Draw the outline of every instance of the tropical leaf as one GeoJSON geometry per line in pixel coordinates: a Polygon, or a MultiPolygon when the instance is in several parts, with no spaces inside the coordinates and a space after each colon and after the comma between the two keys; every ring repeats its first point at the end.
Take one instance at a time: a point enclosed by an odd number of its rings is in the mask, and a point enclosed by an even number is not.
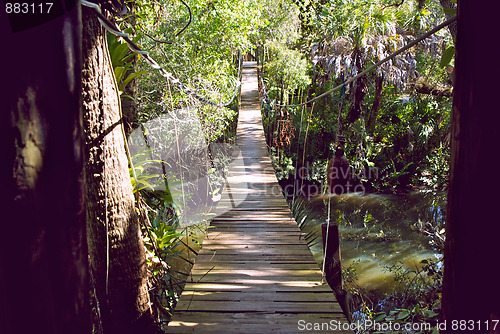
{"type": "Polygon", "coordinates": [[[443,52],[440,63],[440,67],[444,68],[445,66],[449,65],[455,53],[455,49],[454,46],[450,46],[443,52]]]}
{"type": "Polygon", "coordinates": [[[444,11],[446,14],[451,15],[456,15],[457,13],[457,12],[456,8],[445,8],[444,11]]]}
{"type": "Polygon", "coordinates": [[[125,57],[129,49],[127,44],[126,43],[122,43],[120,44],[113,48],[115,49],[110,50],[112,65],[113,63],[113,67],[123,66],[124,64],[123,58],[125,57]]]}
{"type": "Polygon", "coordinates": [[[123,67],[116,67],[115,69],[114,67],[116,81],[119,83],[120,83],[123,76],[125,72],[125,68],[123,67]]]}
{"type": "Polygon", "coordinates": [[[122,85],[124,89],[134,78],[135,78],[141,75],[148,73],[147,71],[139,71],[141,72],[137,72],[129,74],[126,79],[123,80],[122,85]]]}

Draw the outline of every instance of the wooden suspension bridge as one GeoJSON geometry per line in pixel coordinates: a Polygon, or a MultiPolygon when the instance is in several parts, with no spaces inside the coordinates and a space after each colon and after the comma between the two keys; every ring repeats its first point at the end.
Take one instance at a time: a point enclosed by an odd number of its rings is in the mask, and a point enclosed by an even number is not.
{"type": "Polygon", "coordinates": [[[347,320],[329,285],[321,283],[321,271],[304,240],[283,196],[268,154],[261,119],[257,79],[256,62],[245,62],[243,67],[242,100],[237,130],[236,145],[228,174],[228,180],[224,194],[217,208],[220,214],[213,220],[197,257],[190,276],[169,324],[168,333],[294,333],[303,332],[315,324],[332,324],[339,327],[335,332],[352,333],[346,330],[347,320]]]}

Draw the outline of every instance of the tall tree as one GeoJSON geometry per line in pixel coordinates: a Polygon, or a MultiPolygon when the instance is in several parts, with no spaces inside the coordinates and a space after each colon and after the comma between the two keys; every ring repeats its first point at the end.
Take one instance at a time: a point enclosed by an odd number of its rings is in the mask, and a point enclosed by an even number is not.
{"type": "MultiPolygon", "coordinates": [[[[439,0],[444,10],[456,9],[456,5],[454,4],[449,0],[439,0]]],[[[457,31],[457,24],[458,23],[454,22],[448,26],[448,28],[453,39],[454,40],[456,39],[457,31]]],[[[448,19],[452,17],[453,16],[451,12],[445,12],[446,18],[448,19]]]]}
{"type": "Polygon", "coordinates": [[[0,149],[2,156],[0,167],[0,185],[3,193],[0,205],[2,232],[0,238],[0,333],[90,333],[90,324],[87,251],[82,181],[83,165],[81,133],[80,84],[80,7],[77,1],[55,1],[50,6],[44,2],[36,6],[37,13],[19,13],[15,3],[3,3],[0,15],[1,42],[4,46],[0,61],[3,65],[0,119],[0,149]]]}
{"type": "MultiPolygon", "coordinates": [[[[496,219],[497,215],[498,197],[491,194],[500,188],[500,179],[493,173],[492,162],[498,151],[498,126],[500,119],[496,98],[499,90],[500,67],[496,63],[484,64],[488,54],[497,54],[497,16],[500,9],[500,2],[484,1],[459,1],[458,10],[458,25],[456,45],[456,79],[452,115],[452,128],[450,184],[448,196],[448,219],[446,225],[446,239],[442,315],[447,322],[447,333],[458,332],[465,327],[452,327],[452,321],[477,321],[467,323],[474,333],[491,332],[493,322],[485,322],[492,319],[500,320],[500,286],[498,282],[498,267],[500,226],[496,219]],[[485,54],[485,46],[490,47],[489,53],[485,54]]],[[[497,324],[495,333],[500,333],[500,324],[497,324]]]]}
{"type": "Polygon", "coordinates": [[[90,266],[101,311],[104,333],[152,333],[156,331],[150,308],[150,304],[147,284],[145,251],[139,227],[139,223],[135,208],[133,192],[130,179],[120,112],[118,91],[114,79],[104,31],[91,9],[84,8],[82,14],[83,29],[82,58],[82,91],[84,116],[86,207],[87,216],[90,266]]]}

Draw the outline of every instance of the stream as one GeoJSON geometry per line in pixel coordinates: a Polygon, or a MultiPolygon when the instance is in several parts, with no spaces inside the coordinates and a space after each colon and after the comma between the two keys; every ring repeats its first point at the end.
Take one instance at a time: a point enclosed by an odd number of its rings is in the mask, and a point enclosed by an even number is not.
{"type": "Polygon", "coordinates": [[[356,269],[357,283],[361,288],[382,295],[394,289],[394,276],[387,268],[399,263],[410,269],[415,269],[422,260],[430,258],[441,259],[442,257],[431,244],[431,238],[415,231],[415,226],[423,226],[427,224],[443,226],[446,214],[446,192],[412,192],[401,195],[371,194],[351,193],[346,195],[320,196],[309,199],[303,199],[301,213],[304,220],[301,226],[311,249],[317,262],[322,264],[321,224],[327,222],[328,210],[328,204],[330,200],[330,222],[336,222],[339,226],[341,249],[341,261],[344,268],[351,266],[356,269]]]}

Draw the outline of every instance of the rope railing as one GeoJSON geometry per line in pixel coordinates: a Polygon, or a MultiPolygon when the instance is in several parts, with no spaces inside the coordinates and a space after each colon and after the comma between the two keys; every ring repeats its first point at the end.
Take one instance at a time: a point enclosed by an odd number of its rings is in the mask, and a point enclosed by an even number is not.
{"type": "Polygon", "coordinates": [[[450,24],[457,20],[457,16],[455,15],[426,33],[422,35],[416,39],[410,42],[398,50],[368,68],[357,75],[347,80],[341,84],[318,96],[308,101],[301,103],[297,104],[289,105],[276,104],[276,106],[283,107],[297,107],[309,104],[322,98],[333,92],[334,92],[349,84],[372,71],[381,65],[390,60],[414,46],[423,40],[429,37],[450,24]]]}
{"type": "MultiPolygon", "coordinates": [[[[187,86],[168,72],[151,57],[147,51],[143,50],[132,41],[127,33],[122,32],[115,24],[107,19],[103,14],[98,4],[85,0],[81,0],[81,4],[85,6],[93,9],[99,21],[104,28],[111,33],[122,38],[127,44],[130,50],[141,55],[152,68],[158,70],[160,74],[175,86],[180,91],[195,98],[201,102],[219,107],[226,107],[230,105],[238,94],[238,89],[241,84],[240,80],[238,79],[237,83],[232,96],[226,103],[218,103],[202,96],[187,86]]],[[[240,54],[239,65],[239,70],[241,73],[241,56],[240,54]]]]}

